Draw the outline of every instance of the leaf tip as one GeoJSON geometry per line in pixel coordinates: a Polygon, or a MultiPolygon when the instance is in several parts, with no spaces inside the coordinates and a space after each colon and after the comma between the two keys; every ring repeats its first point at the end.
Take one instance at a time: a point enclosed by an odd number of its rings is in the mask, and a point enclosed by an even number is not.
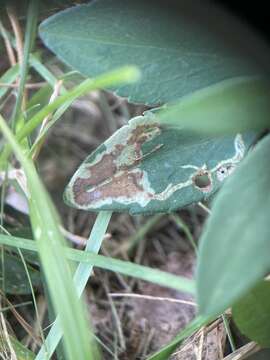
{"type": "Polygon", "coordinates": [[[128,83],[132,83],[137,81],[140,80],[141,76],[141,72],[138,67],[131,65],[130,66],[126,66],[122,68],[122,74],[123,80],[128,83]]]}

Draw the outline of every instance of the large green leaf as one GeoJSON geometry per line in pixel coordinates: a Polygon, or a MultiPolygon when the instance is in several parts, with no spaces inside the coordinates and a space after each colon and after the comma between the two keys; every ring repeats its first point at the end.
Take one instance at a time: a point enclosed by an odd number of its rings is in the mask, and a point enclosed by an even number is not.
{"type": "Polygon", "coordinates": [[[241,332],[249,338],[264,347],[270,347],[270,336],[269,338],[270,330],[270,285],[269,281],[262,281],[257,285],[247,294],[234,305],[232,309],[233,318],[241,332]]]}
{"type": "Polygon", "coordinates": [[[270,169],[269,165],[270,153],[270,136],[266,136],[246,158],[236,171],[228,180],[216,198],[211,215],[200,242],[198,272],[197,276],[199,309],[202,314],[212,315],[223,311],[246,292],[270,270],[270,229],[269,224],[270,202],[270,169]]]}
{"type": "Polygon", "coordinates": [[[119,130],[84,161],[71,180],[65,192],[65,199],[69,205],[82,209],[96,211],[102,210],[127,211],[133,214],[138,213],[170,212],[187,205],[210,197],[221,185],[224,179],[232,172],[243,157],[255,135],[251,134],[212,138],[197,135],[160,126],[154,113],[148,112],[143,116],[135,117],[125,126],[119,130]]]}
{"type": "Polygon", "coordinates": [[[167,126],[209,134],[222,134],[248,131],[252,129],[255,130],[260,130],[270,126],[270,89],[269,84],[264,78],[256,77],[237,77],[206,87],[182,98],[178,103],[166,108],[160,113],[159,118],[160,122],[167,126]]]}
{"type": "MultiPolygon", "coordinates": [[[[253,74],[255,70],[246,61],[251,59],[250,51],[244,51],[243,42],[241,32],[242,28],[223,12],[214,11],[213,4],[209,10],[207,4],[194,3],[175,0],[160,1],[126,0],[98,0],[86,5],[77,6],[58,13],[43,22],[40,27],[40,35],[46,45],[64,61],[87,76],[94,76],[108,70],[126,64],[135,64],[142,70],[142,79],[138,84],[118,87],[117,91],[119,95],[128,96],[131,101],[152,104],[169,102],[195,90],[234,76],[253,74]]],[[[248,37],[252,42],[252,36],[248,37]]]]}

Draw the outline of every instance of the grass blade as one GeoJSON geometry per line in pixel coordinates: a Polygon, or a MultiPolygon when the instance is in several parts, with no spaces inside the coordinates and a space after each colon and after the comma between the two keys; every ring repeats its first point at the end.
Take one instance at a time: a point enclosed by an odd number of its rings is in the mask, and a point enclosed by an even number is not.
{"type": "Polygon", "coordinates": [[[29,61],[30,66],[34,68],[37,73],[49,84],[53,87],[52,88],[55,86],[58,80],[47,68],[47,67],[42,64],[39,60],[37,56],[33,54],[30,54],[29,61]]]}
{"type": "Polygon", "coordinates": [[[64,346],[67,359],[97,359],[98,357],[94,347],[91,348],[89,340],[89,333],[86,318],[73,284],[70,266],[63,255],[65,247],[64,239],[59,229],[58,217],[54,208],[43,186],[40,181],[33,163],[24,156],[19,145],[2,118],[0,116],[0,127],[3,133],[23,167],[26,175],[29,194],[29,203],[31,224],[32,226],[40,259],[51,296],[52,302],[56,312],[59,316],[61,325],[64,335],[64,346]]]}
{"type": "MultiPolygon", "coordinates": [[[[121,274],[137,278],[177,290],[195,294],[195,282],[192,280],[156,269],[151,268],[126,261],[111,258],[93,253],[94,252],[77,250],[66,248],[65,250],[67,258],[74,261],[80,262],[108,270],[121,273],[121,274]]],[[[31,240],[21,238],[11,237],[0,234],[0,244],[8,245],[32,251],[38,251],[35,243],[31,240]]],[[[82,284],[79,286],[82,286],[85,280],[80,280],[82,284]]],[[[82,275],[82,272],[75,277],[82,275]]]]}
{"type": "MultiPolygon", "coordinates": [[[[17,141],[20,141],[32,133],[33,130],[39,125],[40,125],[44,118],[49,115],[63,105],[68,102],[71,104],[75,99],[91,91],[102,88],[107,87],[123,84],[136,81],[139,76],[139,71],[133,66],[127,66],[110,72],[100,76],[94,79],[88,79],[83,82],[77,86],[73,89],[60,96],[54,101],[48,105],[43,108],[36,114],[30,119],[27,122],[24,126],[16,135],[17,141]]],[[[11,152],[10,146],[7,145],[3,151],[0,157],[0,167],[3,167],[11,152]]]]}
{"type": "MultiPolygon", "coordinates": [[[[97,253],[101,247],[102,241],[104,236],[111,217],[112,212],[102,212],[99,213],[94,225],[87,243],[85,251],[91,251],[97,253]]],[[[50,356],[53,353],[62,337],[62,331],[59,322],[59,318],[57,318],[49,332],[45,344],[41,348],[35,360],[40,360],[44,359],[45,351],[47,350],[50,356]]],[[[82,293],[92,272],[93,266],[91,263],[80,263],[75,273],[74,277],[74,281],[77,292],[80,296],[82,293]]]]}
{"type": "Polygon", "coordinates": [[[42,121],[43,119],[57,109],[66,102],[73,101],[77,98],[91,91],[105,87],[112,86],[117,83],[122,83],[132,82],[137,80],[139,75],[138,71],[135,67],[127,66],[122,68],[100,76],[95,79],[87,79],[70,91],[58,97],[55,101],[48,105],[38,112],[35,116],[30,119],[24,127],[18,134],[18,140],[22,140],[26,136],[30,134],[42,121]]]}
{"type": "MultiPolygon", "coordinates": [[[[18,65],[15,65],[7,70],[0,78],[0,83],[9,85],[13,83],[17,78],[19,73],[19,69],[18,65]]],[[[8,92],[9,88],[8,86],[2,86],[1,84],[0,89],[0,99],[8,92]]]]}

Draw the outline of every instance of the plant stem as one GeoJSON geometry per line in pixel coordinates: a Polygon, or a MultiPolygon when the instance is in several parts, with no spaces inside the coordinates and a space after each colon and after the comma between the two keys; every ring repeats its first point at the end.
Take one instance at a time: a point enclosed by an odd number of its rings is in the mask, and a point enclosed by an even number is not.
{"type": "Polygon", "coordinates": [[[223,314],[222,315],[223,323],[227,334],[230,345],[232,351],[233,353],[236,349],[235,343],[233,338],[232,335],[231,330],[229,324],[229,322],[225,313],[223,314]]]}
{"type": "Polygon", "coordinates": [[[176,214],[172,214],[170,217],[176,224],[185,234],[194,250],[196,255],[198,255],[198,251],[197,246],[195,242],[194,238],[191,232],[188,227],[180,217],[176,214]]]}

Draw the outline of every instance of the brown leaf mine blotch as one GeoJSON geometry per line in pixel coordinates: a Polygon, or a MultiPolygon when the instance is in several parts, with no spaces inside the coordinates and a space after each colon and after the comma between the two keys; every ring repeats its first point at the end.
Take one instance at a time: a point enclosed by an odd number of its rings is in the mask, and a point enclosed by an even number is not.
{"type": "Polygon", "coordinates": [[[156,150],[155,148],[147,154],[143,154],[141,147],[146,142],[160,134],[161,130],[157,123],[148,121],[148,123],[134,124],[131,130],[126,132],[127,127],[123,127],[119,132],[119,138],[117,143],[113,144],[107,144],[105,151],[98,154],[92,163],[85,163],[83,169],[74,177],[74,181],[72,187],[73,202],[82,208],[93,207],[99,207],[116,201],[128,204],[135,201],[144,206],[150,201],[154,193],[149,183],[147,175],[144,171],[138,168],[138,166],[141,160],[156,150]]]}

